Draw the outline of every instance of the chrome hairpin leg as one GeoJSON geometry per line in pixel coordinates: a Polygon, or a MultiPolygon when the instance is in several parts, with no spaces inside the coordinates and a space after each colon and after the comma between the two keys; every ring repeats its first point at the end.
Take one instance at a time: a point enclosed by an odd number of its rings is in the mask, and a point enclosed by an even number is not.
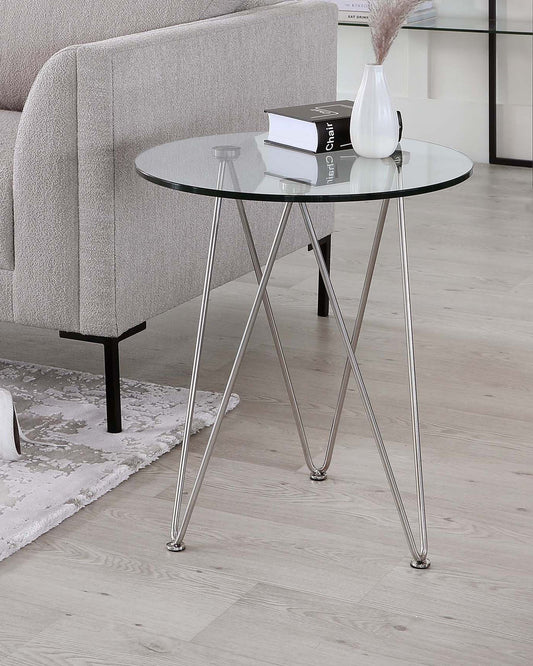
{"type": "Polygon", "coordinates": [[[404,199],[398,198],[398,215],[401,265],[405,324],[409,377],[411,418],[417,499],[419,532],[421,547],[419,556],[411,565],[417,568],[427,568],[429,561],[427,557],[428,548],[427,541],[427,529],[424,490],[419,419],[418,401],[415,365],[414,342],[412,319],[407,244],[405,222],[404,199]]]}
{"type": "MultiPolygon", "coordinates": [[[[182,499],[194,411],[198,377],[208,308],[217,238],[219,228],[222,199],[216,197],[212,221],[200,311],[189,393],[177,481],[171,528],[171,541],[167,543],[167,548],[177,553],[185,548],[175,541],[175,533],[181,510],[182,499]]],[[[221,187],[224,177],[226,164],[220,161],[218,170],[217,189],[221,187]]]]}
{"type": "MultiPolygon", "coordinates": [[[[186,453],[183,449],[179,469],[174,510],[171,527],[171,541],[167,544],[167,548],[175,553],[185,549],[183,541],[212,453],[231,395],[254,325],[266,291],[267,286],[292,207],[292,203],[286,203],[284,208],[256,294],[238,349],[223,395],[211,433],[185,510],[181,518],[181,506],[186,465],[186,453]]],[[[200,355],[198,350],[203,336],[199,334],[205,317],[205,312],[203,319],[201,315],[197,341],[197,350],[195,354],[195,358],[200,355]]],[[[210,283],[206,273],[202,302],[207,301],[210,283]]],[[[191,380],[191,388],[196,385],[196,377],[198,370],[198,364],[193,363],[193,380],[191,380]]],[[[190,437],[190,428],[192,421],[192,407],[191,409],[191,421],[187,420],[185,436],[190,437]]],[[[215,212],[214,219],[219,216],[220,208],[215,205],[215,212]]]]}
{"type": "MultiPolygon", "coordinates": [[[[310,450],[301,414],[299,408],[290,374],[267,291],[263,298],[263,304],[281,369],[298,433],[305,461],[310,471],[310,479],[319,481],[324,480],[326,476],[322,469],[315,465],[310,450]]],[[[248,246],[254,270],[258,283],[262,280],[262,273],[259,260],[245,209],[242,201],[237,199],[237,205],[244,233],[248,246]]]]}
{"type": "MultiPolygon", "coordinates": [[[[418,450],[415,444],[415,454],[417,462],[417,492],[419,511],[419,523],[421,538],[421,546],[418,550],[413,534],[388,456],[383,440],[352,345],[333,286],[320,250],[319,242],[306,204],[300,204],[302,215],[310,240],[330,301],[335,318],[338,325],[353,373],[359,388],[365,411],[368,417],[382,463],[395,503],[408,545],[413,558],[411,565],[417,568],[426,568],[430,565],[427,556],[427,545],[425,511],[423,499],[422,468],[418,441],[418,450]]],[[[404,281],[407,291],[409,286],[406,269],[406,247],[402,245],[402,261],[404,281]]],[[[401,206],[400,229],[404,228],[403,206],[401,206]]],[[[416,403],[416,396],[411,389],[412,401],[416,403]]],[[[410,305],[406,302],[406,313],[410,309],[410,305]]],[[[409,355],[413,351],[411,345],[409,355]]]]}
{"type": "MultiPolygon", "coordinates": [[[[379,249],[385,222],[389,206],[389,199],[384,199],[382,203],[366,272],[351,340],[351,345],[355,353],[358,342],[363,321],[379,249]]],[[[319,469],[325,473],[330,466],[346,395],[351,371],[351,367],[349,359],[347,359],[345,365],[336,407],[331,427],[323,466],[319,469]]]]}
{"type": "MultiPolygon", "coordinates": [[[[263,302],[264,307],[283,377],[301,445],[305,461],[310,471],[310,479],[317,481],[325,480],[328,476],[314,462],[311,454],[303,421],[299,408],[290,374],[267,291],[265,291],[263,302]]],[[[256,278],[259,284],[262,277],[261,265],[257,253],[244,204],[242,200],[237,199],[236,203],[256,278]]],[[[230,153],[227,164],[234,187],[239,188],[238,177],[230,153]]]]}

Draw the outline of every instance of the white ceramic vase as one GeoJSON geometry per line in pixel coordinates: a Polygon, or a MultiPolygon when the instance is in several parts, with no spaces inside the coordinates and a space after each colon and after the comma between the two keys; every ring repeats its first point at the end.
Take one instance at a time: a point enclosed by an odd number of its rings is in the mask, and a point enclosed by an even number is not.
{"type": "Polygon", "coordinates": [[[364,70],[362,80],[354,103],[350,125],[350,133],[353,148],[358,155],[369,158],[380,158],[389,157],[395,150],[398,143],[399,135],[398,117],[392,103],[382,65],[366,64],[364,70]]]}

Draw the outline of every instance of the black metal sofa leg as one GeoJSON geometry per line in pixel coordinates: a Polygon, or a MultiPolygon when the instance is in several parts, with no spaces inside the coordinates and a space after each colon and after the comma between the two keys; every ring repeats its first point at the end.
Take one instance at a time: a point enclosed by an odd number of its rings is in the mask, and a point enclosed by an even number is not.
{"type": "Polygon", "coordinates": [[[103,343],[104,351],[105,378],[106,392],[107,428],[109,433],[118,433],[122,431],[121,405],[120,382],[119,351],[118,339],[112,338],[103,343]]]}
{"type": "Polygon", "coordinates": [[[108,433],[118,433],[122,431],[120,380],[119,351],[119,343],[123,340],[136,334],[146,329],[146,321],[124,332],[124,333],[117,337],[94,336],[62,331],[59,332],[59,336],[63,338],[95,343],[102,344],[104,349],[105,380],[106,394],[107,426],[108,433]]]}
{"type": "MultiPolygon", "coordinates": [[[[60,337],[63,338],[102,344],[104,349],[107,423],[107,428],[109,433],[118,433],[122,431],[120,381],[119,345],[121,341],[146,329],[146,321],[126,331],[118,337],[111,337],[87,335],[64,331],[59,332],[60,337]]],[[[318,316],[325,317],[329,316],[329,299],[322,278],[319,273],[318,286],[318,303],[317,312],[318,316]]],[[[331,260],[331,234],[319,240],[322,253],[329,273],[331,260]]],[[[312,250],[310,244],[307,249],[312,250]]]]}
{"type": "MultiPolygon", "coordinates": [[[[329,317],[329,300],[323,280],[319,271],[318,282],[318,301],[317,314],[321,317],[329,317]]],[[[330,273],[331,255],[331,234],[319,240],[319,242],[321,251],[328,270],[328,274],[330,273]]],[[[312,251],[312,246],[308,245],[308,251],[312,251]]]]}

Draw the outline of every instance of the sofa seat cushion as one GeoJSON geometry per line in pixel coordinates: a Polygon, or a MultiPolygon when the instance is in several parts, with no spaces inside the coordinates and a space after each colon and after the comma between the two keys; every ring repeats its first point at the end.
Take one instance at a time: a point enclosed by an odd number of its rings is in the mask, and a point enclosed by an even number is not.
{"type": "Polygon", "coordinates": [[[21,113],[10,111],[0,111],[0,269],[12,270],[14,266],[13,188],[13,171],[14,149],[21,113]]]}
{"type": "Polygon", "coordinates": [[[223,15],[267,5],[277,4],[281,0],[60,0],[0,0],[0,109],[22,110],[32,84],[43,65],[54,53],[68,46],[93,42],[223,15]]]}

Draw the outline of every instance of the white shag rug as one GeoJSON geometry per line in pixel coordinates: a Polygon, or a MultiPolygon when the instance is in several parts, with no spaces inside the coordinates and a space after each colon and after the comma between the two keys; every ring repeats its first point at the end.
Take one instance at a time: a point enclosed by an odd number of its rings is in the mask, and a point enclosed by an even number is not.
{"type": "MultiPolygon", "coordinates": [[[[123,433],[107,434],[104,383],[102,377],[86,373],[4,360],[0,360],[0,386],[12,392],[22,429],[31,440],[67,445],[63,448],[42,447],[22,443],[23,457],[17,462],[0,462],[0,560],[9,556],[125,480],[131,475],[181,443],[186,413],[188,390],[123,379],[121,384],[123,433]]],[[[197,432],[214,422],[221,395],[209,392],[197,392],[193,431],[197,432]]],[[[233,409],[240,400],[234,394],[227,409],[233,409]]]]}

